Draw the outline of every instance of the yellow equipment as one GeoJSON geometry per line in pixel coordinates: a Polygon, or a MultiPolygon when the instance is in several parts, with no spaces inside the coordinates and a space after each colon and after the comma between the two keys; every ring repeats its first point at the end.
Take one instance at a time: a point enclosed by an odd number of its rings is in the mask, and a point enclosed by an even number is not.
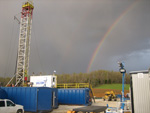
{"type": "Polygon", "coordinates": [[[117,98],[114,92],[112,91],[109,92],[108,90],[106,93],[105,91],[105,96],[103,98],[104,102],[106,100],[111,101],[113,98],[115,102],[117,99],[117,98]]]}
{"type": "Polygon", "coordinates": [[[69,111],[71,110],[67,111],[67,113],[76,113],[76,111],[69,111]]]}

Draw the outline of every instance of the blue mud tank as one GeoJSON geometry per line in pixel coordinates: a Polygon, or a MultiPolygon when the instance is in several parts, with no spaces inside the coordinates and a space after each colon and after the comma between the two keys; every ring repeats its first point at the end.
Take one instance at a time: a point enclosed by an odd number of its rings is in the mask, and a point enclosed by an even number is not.
{"type": "Polygon", "coordinates": [[[8,98],[8,96],[5,90],[4,90],[0,88],[0,99],[4,99],[8,98]]]}
{"type": "Polygon", "coordinates": [[[58,102],[59,104],[74,105],[83,105],[88,106],[86,105],[91,105],[92,103],[89,93],[90,89],[88,88],[75,88],[73,89],[69,88],[67,89],[58,89],[58,102]]]}
{"type": "Polygon", "coordinates": [[[24,110],[26,111],[33,112],[48,111],[52,111],[54,109],[52,108],[57,108],[58,106],[58,102],[57,89],[55,88],[39,87],[2,87],[6,92],[8,96],[8,100],[9,99],[13,101],[17,104],[23,105],[24,106],[24,110]]]}

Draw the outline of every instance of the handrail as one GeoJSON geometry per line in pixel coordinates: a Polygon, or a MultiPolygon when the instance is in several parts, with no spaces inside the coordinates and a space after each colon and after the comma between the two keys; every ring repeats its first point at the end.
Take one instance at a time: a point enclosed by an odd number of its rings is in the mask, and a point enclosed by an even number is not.
{"type": "Polygon", "coordinates": [[[63,83],[61,84],[57,84],[57,88],[89,88],[90,84],[89,86],[89,83],[63,83]]]}

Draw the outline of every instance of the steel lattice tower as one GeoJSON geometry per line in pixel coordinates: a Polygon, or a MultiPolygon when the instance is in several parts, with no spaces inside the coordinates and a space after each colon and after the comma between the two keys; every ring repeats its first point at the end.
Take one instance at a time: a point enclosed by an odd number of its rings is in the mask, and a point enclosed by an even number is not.
{"type": "Polygon", "coordinates": [[[24,85],[24,79],[26,75],[28,75],[29,62],[30,46],[31,32],[32,18],[34,6],[33,7],[33,2],[28,0],[27,2],[23,3],[22,8],[21,16],[20,29],[19,37],[18,54],[17,60],[16,77],[16,82],[15,86],[17,86],[24,85]]]}

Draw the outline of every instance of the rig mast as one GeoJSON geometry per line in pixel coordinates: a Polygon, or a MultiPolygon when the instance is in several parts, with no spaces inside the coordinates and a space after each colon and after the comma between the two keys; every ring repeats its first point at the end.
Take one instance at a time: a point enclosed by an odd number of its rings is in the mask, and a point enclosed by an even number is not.
{"type": "Polygon", "coordinates": [[[16,82],[15,86],[19,86],[24,85],[24,81],[28,80],[27,79],[29,65],[29,61],[30,47],[31,32],[32,18],[34,6],[33,7],[33,2],[28,0],[27,2],[23,3],[22,8],[21,16],[20,29],[19,38],[18,53],[17,60],[16,77],[16,82]]]}

